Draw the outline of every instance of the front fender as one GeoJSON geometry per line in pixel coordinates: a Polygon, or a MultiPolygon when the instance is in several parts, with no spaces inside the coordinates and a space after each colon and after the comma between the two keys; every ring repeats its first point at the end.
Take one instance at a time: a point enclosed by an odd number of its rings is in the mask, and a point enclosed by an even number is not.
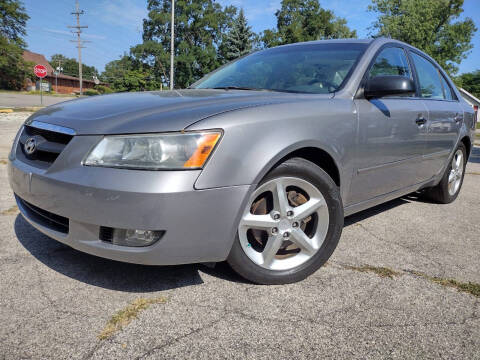
{"type": "Polygon", "coordinates": [[[242,109],[213,117],[202,121],[189,128],[195,130],[214,128],[224,128],[224,135],[218,147],[195,183],[195,188],[200,189],[228,186],[257,184],[279,160],[296,150],[307,147],[315,147],[327,152],[334,160],[339,170],[340,175],[342,196],[346,195],[352,175],[353,167],[353,156],[356,143],[357,120],[353,101],[344,99],[323,99],[284,104],[269,105],[253,108],[242,109]]]}

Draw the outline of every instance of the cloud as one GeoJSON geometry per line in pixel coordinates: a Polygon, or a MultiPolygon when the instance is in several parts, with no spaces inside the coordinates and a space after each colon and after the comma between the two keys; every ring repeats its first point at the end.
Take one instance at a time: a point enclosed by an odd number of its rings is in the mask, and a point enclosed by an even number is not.
{"type": "MultiPolygon", "coordinates": [[[[70,31],[62,30],[46,28],[42,28],[41,30],[47,32],[57,34],[72,36],[74,34],[70,31]]],[[[90,34],[82,32],[82,36],[83,38],[98,39],[102,40],[106,39],[106,36],[93,34],[90,34]]]]}
{"type": "Polygon", "coordinates": [[[147,17],[148,13],[146,8],[146,4],[142,2],[140,4],[132,0],[118,0],[114,1],[108,0],[102,0],[95,12],[95,15],[99,17],[104,22],[117,26],[121,26],[130,30],[141,31],[143,19],[147,17]]]}

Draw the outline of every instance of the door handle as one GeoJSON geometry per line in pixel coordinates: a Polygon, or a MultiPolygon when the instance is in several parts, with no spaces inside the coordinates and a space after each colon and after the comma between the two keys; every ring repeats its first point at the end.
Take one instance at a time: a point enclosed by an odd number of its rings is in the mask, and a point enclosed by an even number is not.
{"type": "Polygon", "coordinates": [[[461,122],[463,119],[463,115],[459,114],[456,114],[455,118],[454,116],[454,121],[457,123],[461,122]]]}
{"type": "Polygon", "coordinates": [[[419,126],[423,125],[428,121],[421,115],[419,115],[415,121],[419,126]]]}

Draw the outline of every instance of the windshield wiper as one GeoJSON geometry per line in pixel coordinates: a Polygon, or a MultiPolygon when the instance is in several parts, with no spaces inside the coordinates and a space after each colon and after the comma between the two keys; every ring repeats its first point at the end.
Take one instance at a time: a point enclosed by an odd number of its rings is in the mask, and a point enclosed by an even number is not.
{"type": "Polygon", "coordinates": [[[221,87],[214,87],[211,89],[215,89],[232,90],[243,90],[260,91],[268,91],[268,89],[252,88],[248,87],[230,86],[225,86],[221,87]]]}

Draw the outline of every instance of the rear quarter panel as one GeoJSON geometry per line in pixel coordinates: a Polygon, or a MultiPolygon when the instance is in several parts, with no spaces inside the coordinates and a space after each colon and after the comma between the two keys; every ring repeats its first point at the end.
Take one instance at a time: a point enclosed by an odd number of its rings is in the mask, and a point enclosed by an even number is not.
{"type": "Polygon", "coordinates": [[[346,201],[352,175],[357,124],[356,112],[352,101],[347,99],[311,99],[289,103],[268,105],[243,109],[226,113],[203,120],[191,126],[189,130],[220,128],[224,129],[223,138],[196,182],[195,187],[199,189],[250,184],[256,184],[284,157],[296,150],[307,147],[315,147],[326,151],[334,160],[339,170],[342,197],[346,201]]]}

